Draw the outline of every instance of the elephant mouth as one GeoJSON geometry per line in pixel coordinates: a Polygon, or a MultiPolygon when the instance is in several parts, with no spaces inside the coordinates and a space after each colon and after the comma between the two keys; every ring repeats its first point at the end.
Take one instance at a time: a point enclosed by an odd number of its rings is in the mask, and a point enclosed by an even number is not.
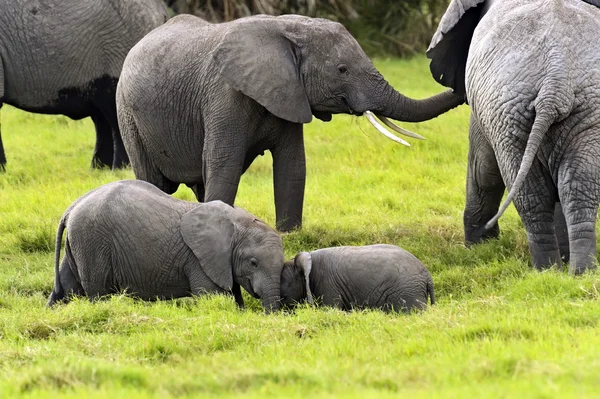
{"type": "Polygon", "coordinates": [[[328,112],[311,110],[313,115],[320,120],[326,122],[328,122],[332,120],[332,114],[328,112]]]}
{"type": "Polygon", "coordinates": [[[347,100],[346,97],[342,96],[343,97],[340,97],[342,102],[347,109],[347,113],[354,116],[362,116],[363,114],[363,112],[359,112],[354,110],[350,105],[347,100]]]}

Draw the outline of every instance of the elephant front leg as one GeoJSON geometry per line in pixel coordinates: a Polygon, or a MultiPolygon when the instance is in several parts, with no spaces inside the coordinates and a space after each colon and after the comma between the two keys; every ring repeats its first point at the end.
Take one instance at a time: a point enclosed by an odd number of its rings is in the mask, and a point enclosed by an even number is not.
{"type": "Polygon", "coordinates": [[[291,124],[290,128],[286,130],[276,147],[272,149],[273,162],[274,195],[276,211],[276,224],[279,231],[286,232],[301,227],[302,221],[303,205],[306,175],[306,169],[305,154],[303,138],[303,128],[301,124],[291,124]]]}
{"type": "Polygon", "coordinates": [[[487,239],[499,237],[500,228],[497,223],[489,230],[484,229],[485,224],[497,213],[505,189],[505,185],[502,178],[493,149],[489,144],[474,116],[471,117],[469,136],[469,147],[466,192],[466,203],[463,218],[466,245],[477,244],[487,239]]]}
{"type": "Polygon", "coordinates": [[[242,144],[225,140],[206,140],[203,153],[203,173],[204,201],[207,202],[215,200],[220,200],[230,205],[234,205],[247,151],[246,147],[242,144]]]}

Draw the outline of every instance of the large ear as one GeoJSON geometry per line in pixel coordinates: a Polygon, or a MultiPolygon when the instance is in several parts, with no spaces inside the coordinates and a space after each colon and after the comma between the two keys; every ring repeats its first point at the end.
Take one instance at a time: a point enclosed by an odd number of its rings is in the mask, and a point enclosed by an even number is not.
{"type": "Polygon", "coordinates": [[[466,94],[465,81],[465,74],[466,64],[469,48],[474,30],[480,19],[485,0],[452,0],[441,20],[428,49],[426,55],[431,59],[430,70],[435,80],[444,86],[452,88],[455,94],[462,95],[466,94]]]}
{"type": "Polygon", "coordinates": [[[278,117],[294,123],[309,123],[312,119],[312,115],[299,67],[299,56],[296,45],[286,36],[286,25],[299,23],[293,19],[278,19],[274,17],[262,16],[258,18],[252,17],[229,23],[231,25],[212,55],[222,75],[230,86],[255,100],[273,114],[278,117]]]}
{"type": "Polygon", "coordinates": [[[181,219],[180,227],[182,236],[187,246],[193,251],[206,275],[216,284],[227,291],[231,291],[233,284],[233,273],[231,261],[232,247],[232,240],[234,232],[234,223],[232,219],[234,208],[220,201],[212,201],[200,205],[184,214],[181,219]]]}
{"type": "Polygon", "coordinates": [[[310,288],[310,282],[309,278],[312,267],[312,259],[310,253],[306,252],[301,252],[296,255],[294,261],[295,265],[301,269],[303,273],[305,281],[305,285],[307,300],[310,304],[314,303],[313,297],[310,288]]]}

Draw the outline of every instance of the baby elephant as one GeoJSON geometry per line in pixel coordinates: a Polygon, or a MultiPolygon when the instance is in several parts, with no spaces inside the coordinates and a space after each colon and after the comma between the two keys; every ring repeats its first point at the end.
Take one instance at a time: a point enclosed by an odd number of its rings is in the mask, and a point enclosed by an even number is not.
{"type": "Polygon", "coordinates": [[[77,199],[65,212],[59,224],[56,242],[55,273],[55,287],[49,299],[48,306],[62,300],[68,302],[70,295],[86,296],[90,299],[123,290],[142,299],[174,298],[209,293],[232,293],[239,306],[243,307],[240,285],[256,298],[262,298],[262,304],[269,311],[280,307],[280,280],[284,259],[282,240],[274,230],[249,213],[219,201],[204,203],[183,201],[167,195],[150,183],[132,180],[109,183],[94,190],[77,199]],[[67,229],[64,258],[59,271],[60,250],[63,231],[67,229]]]}
{"type": "Polygon", "coordinates": [[[313,303],[313,295],[321,300],[322,304],[339,307],[344,310],[350,310],[354,308],[378,308],[388,311],[407,311],[426,308],[428,295],[432,305],[435,303],[433,280],[430,274],[421,262],[410,253],[396,246],[379,244],[367,246],[326,248],[310,252],[301,252],[292,260],[286,262],[283,267],[281,281],[281,294],[283,306],[291,306],[303,300],[313,303]]]}

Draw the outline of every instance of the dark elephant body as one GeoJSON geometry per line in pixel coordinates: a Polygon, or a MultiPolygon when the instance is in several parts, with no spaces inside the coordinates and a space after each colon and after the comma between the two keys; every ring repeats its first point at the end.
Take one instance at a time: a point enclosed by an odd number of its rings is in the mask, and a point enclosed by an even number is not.
{"type": "Polygon", "coordinates": [[[107,184],[79,198],[66,211],[59,226],[56,253],[57,280],[49,305],[72,294],[83,295],[93,298],[121,291],[126,292],[142,299],[172,298],[209,293],[233,293],[241,306],[240,284],[253,296],[263,298],[263,303],[273,308],[279,299],[279,278],[283,261],[283,249],[280,237],[270,228],[249,213],[217,201],[201,204],[179,200],[165,194],[149,183],[138,181],[121,181],[107,184]],[[58,266],[62,233],[67,230],[66,252],[60,271],[58,266]]]}
{"type": "Polygon", "coordinates": [[[284,305],[291,305],[309,297],[305,282],[305,272],[308,267],[310,294],[324,305],[333,306],[346,310],[366,308],[377,308],[389,311],[409,311],[415,309],[425,309],[429,298],[433,305],[435,301],[433,281],[430,274],[420,261],[410,253],[394,245],[377,244],[379,245],[337,247],[321,249],[308,253],[299,253],[294,260],[286,262],[282,271],[281,288],[282,301],[284,305]]]}
{"type": "Polygon", "coordinates": [[[465,238],[468,244],[499,235],[498,219],[512,200],[526,228],[533,266],[540,268],[562,263],[561,254],[570,259],[570,271],[577,274],[596,267],[596,238],[595,229],[600,193],[600,50],[596,43],[600,38],[600,9],[581,0],[537,0],[525,2],[517,0],[453,0],[444,16],[428,50],[433,75],[437,80],[459,92],[465,92],[472,109],[469,138],[469,162],[467,176],[467,197],[464,215],[465,238]],[[507,200],[499,207],[505,187],[510,189],[507,200]]]}
{"type": "Polygon", "coordinates": [[[193,189],[199,201],[221,200],[233,204],[241,176],[257,156],[270,149],[272,155],[277,226],[284,231],[301,225],[306,170],[302,124],[310,122],[313,115],[328,122],[334,113],[361,114],[368,110],[396,119],[416,121],[430,119],[462,103],[463,99],[448,92],[421,102],[406,98],[392,88],[377,71],[351,35],[339,24],[330,21],[296,16],[255,16],[220,24],[212,24],[194,16],[180,15],[149,34],[134,47],[127,57],[117,91],[117,109],[124,142],[137,178],[151,182],[167,193],[174,193],[181,182],[193,189]]]}
{"type": "MultiPolygon", "coordinates": [[[[168,17],[167,10],[160,0],[69,0],[65,1],[17,0],[0,0],[0,108],[4,102],[26,111],[48,114],[62,114],[74,119],[92,117],[96,130],[96,145],[93,161],[93,165],[121,167],[128,162],[119,133],[115,101],[116,86],[125,57],[132,46],[148,32],[165,22],[168,17]]],[[[4,167],[6,159],[0,142],[0,166],[4,167]]]]}

